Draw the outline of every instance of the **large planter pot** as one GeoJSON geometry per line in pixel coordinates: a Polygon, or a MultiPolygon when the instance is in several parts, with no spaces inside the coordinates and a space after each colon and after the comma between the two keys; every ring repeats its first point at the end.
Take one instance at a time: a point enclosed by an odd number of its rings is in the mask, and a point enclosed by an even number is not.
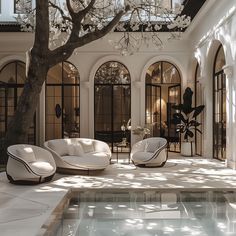
{"type": "Polygon", "coordinates": [[[182,142],[181,145],[181,155],[186,156],[191,156],[195,155],[195,143],[193,142],[182,142]]]}

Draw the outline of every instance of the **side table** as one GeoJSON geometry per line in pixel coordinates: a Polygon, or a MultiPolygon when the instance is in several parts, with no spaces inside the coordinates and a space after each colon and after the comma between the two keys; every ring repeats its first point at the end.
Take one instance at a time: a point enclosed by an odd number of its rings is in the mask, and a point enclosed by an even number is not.
{"type": "Polygon", "coordinates": [[[117,162],[118,164],[119,154],[119,150],[122,154],[122,149],[126,148],[127,150],[128,148],[128,162],[130,165],[130,144],[128,143],[119,143],[115,145],[116,149],[116,154],[117,162]]]}

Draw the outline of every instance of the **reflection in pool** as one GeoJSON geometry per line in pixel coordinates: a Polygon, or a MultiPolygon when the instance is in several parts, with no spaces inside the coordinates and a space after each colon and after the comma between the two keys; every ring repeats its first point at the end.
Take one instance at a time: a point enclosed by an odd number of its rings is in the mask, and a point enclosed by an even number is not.
{"type": "Polygon", "coordinates": [[[170,191],[124,191],[120,192],[116,191],[111,192],[90,190],[86,192],[78,192],[76,197],[71,198],[69,206],[65,210],[59,227],[54,235],[63,236],[67,235],[86,236],[173,236],[184,236],[197,235],[201,236],[236,235],[236,194],[232,191],[195,191],[197,192],[181,191],[176,192],[170,191]]]}

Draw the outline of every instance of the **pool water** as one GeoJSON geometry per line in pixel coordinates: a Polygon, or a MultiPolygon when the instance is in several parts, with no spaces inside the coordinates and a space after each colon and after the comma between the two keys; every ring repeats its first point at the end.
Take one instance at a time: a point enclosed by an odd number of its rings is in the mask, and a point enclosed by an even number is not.
{"type": "Polygon", "coordinates": [[[230,191],[200,191],[194,192],[180,191],[181,192],[156,191],[104,192],[98,191],[90,191],[78,193],[76,197],[71,198],[69,206],[65,210],[59,227],[54,235],[63,236],[68,235],[85,236],[173,236],[188,236],[192,235],[207,236],[211,236],[236,235],[236,192],[230,191]]]}

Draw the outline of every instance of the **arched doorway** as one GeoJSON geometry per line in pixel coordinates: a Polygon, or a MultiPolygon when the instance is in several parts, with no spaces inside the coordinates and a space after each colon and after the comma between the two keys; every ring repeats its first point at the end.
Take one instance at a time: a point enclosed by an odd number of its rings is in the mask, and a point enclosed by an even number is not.
{"type": "Polygon", "coordinates": [[[220,45],[216,53],[214,62],[213,73],[213,157],[220,160],[225,160],[226,158],[226,78],[225,74],[223,70],[223,66],[225,65],[225,56],[224,51],[222,45],[220,45]]]}
{"type": "MultiPolygon", "coordinates": [[[[195,71],[195,107],[202,105],[203,105],[203,99],[202,88],[201,84],[199,80],[200,76],[200,67],[199,63],[197,63],[195,71]]],[[[195,131],[195,154],[201,156],[202,154],[202,148],[203,144],[202,142],[203,124],[204,124],[203,119],[203,112],[196,117],[196,120],[201,124],[198,128],[201,132],[202,133],[195,131]]]]}
{"type": "Polygon", "coordinates": [[[171,107],[175,104],[179,104],[181,101],[181,77],[179,72],[177,68],[172,64],[166,61],[160,61],[151,65],[148,69],[146,75],[146,95],[145,118],[146,122],[151,128],[152,132],[151,136],[158,136],[166,138],[168,142],[169,151],[180,152],[180,140],[179,135],[176,131],[176,127],[172,122],[173,115],[176,111],[171,107]]]}
{"type": "MultiPolygon", "coordinates": [[[[17,106],[18,100],[23,90],[24,85],[25,81],[25,63],[17,60],[7,63],[0,71],[0,138],[4,138],[7,131],[8,124],[10,120],[13,116],[17,106]]],[[[36,117],[34,116],[32,123],[28,132],[28,144],[36,144],[36,117]]]]}
{"type": "MultiPolygon", "coordinates": [[[[95,138],[107,142],[110,146],[113,153],[117,147],[117,144],[121,142],[130,143],[130,131],[128,128],[128,124],[130,120],[131,114],[131,81],[129,72],[127,68],[122,64],[116,61],[110,61],[103,64],[97,71],[95,75],[94,82],[94,128],[95,138]]],[[[126,147],[118,151],[123,152],[127,151],[126,147]]]]}
{"type": "Polygon", "coordinates": [[[80,137],[80,127],[79,129],[80,121],[80,101],[79,78],[79,73],[76,67],[72,64],[68,62],[63,62],[58,64],[49,70],[47,77],[46,83],[45,106],[45,139],[47,140],[59,138],[74,137],[80,137]]]}

